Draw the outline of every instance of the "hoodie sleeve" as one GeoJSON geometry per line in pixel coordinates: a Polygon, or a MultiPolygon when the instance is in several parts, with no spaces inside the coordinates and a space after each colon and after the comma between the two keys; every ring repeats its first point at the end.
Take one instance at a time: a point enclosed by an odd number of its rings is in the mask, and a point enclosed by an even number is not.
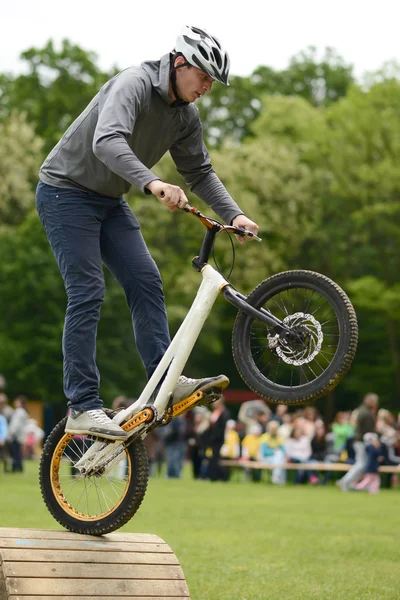
{"type": "Polygon", "coordinates": [[[184,136],[172,145],[170,149],[170,154],[176,165],[178,171],[182,176],[192,192],[207,203],[226,223],[231,224],[234,217],[244,213],[231,197],[222,183],[215,173],[211,164],[210,157],[203,140],[202,128],[197,109],[193,107],[196,111],[195,117],[189,125],[184,136]]]}
{"type": "Polygon", "coordinates": [[[99,95],[99,112],[97,125],[94,133],[92,149],[95,155],[112,171],[147,194],[152,193],[144,187],[152,181],[158,179],[135,155],[128,144],[127,138],[132,135],[137,117],[147,106],[147,86],[151,87],[151,83],[130,71],[126,70],[111,80],[108,85],[103,87],[99,95]]]}

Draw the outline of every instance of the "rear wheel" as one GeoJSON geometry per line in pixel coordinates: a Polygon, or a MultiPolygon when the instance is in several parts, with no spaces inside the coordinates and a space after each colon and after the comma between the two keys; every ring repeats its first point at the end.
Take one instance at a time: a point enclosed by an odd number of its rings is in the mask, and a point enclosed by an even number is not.
{"type": "Polygon", "coordinates": [[[145,495],[149,475],[147,453],[141,438],[128,445],[122,443],[118,448],[120,453],[118,462],[111,469],[89,475],[82,474],[74,466],[93,443],[93,438],[89,436],[76,436],[65,433],[66,417],[53,430],[47,439],[43,449],[40,466],[40,482],[43,499],[49,511],[60,524],[71,531],[84,534],[99,535],[106,534],[119,528],[132,518],[138,509],[145,495]]]}
{"type": "Polygon", "coordinates": [[[335,387],[349,369],[357,348],[358,329],[355,311],[345,292],[335,283],[321,274],[300,270],[281,273],[262,282],[247,298],[247,302],[258,309],[262,307],[284,322],[293,335],[286,339],[261,321],[240,311],[234,325],[232,342],[234,359],[241,377],[250,388],[269,402],[288,404],[305,403],[319,398],[335,387]]]}

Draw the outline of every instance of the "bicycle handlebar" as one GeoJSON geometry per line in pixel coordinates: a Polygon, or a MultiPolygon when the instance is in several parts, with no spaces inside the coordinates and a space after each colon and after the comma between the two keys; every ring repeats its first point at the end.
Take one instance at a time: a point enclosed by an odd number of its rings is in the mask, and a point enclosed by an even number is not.
{"type": "Polygon", "coordinates": [[[255,234],[249,231],[242,228],[231,225],[224,225],[214,219],[207,217],[201,213],[198,209],[188,204],[180,210],[191,213],[198,218],[207,229],[212,229],[217,228],[221,231],[225,231],[234,233],[238,235],[250,237],[260,242],[263,240],[255,234]]]}

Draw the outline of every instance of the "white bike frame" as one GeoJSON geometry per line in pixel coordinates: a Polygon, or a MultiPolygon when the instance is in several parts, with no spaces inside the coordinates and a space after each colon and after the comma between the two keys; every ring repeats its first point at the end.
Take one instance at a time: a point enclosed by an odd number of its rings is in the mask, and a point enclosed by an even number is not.
{"type": "Polygon", "coordinates": [[[162,414],[166,408],[172,393],[202,329],[219,293],[229,282],[208,263],[201,272],[203,278],[196,296],[188,313],[155,371],[137,401],[126,409],[119,412],[113,420],[119,424],[129,419],[146,405],[168,369],[168,371],[153,404],[158,413],[162,414]]]}
{"type": "MultiPolygon", "coordinates": [[[[229,282],[218,272],[211,265],[207,264],[202,268],[201,273],[203,278],[195,298],[189,311],[158,366],[145,387],[138,400],[125,409],[117,413],[113,420],[119,424],[130,419],[148,404],[155,390],[165,376],[155,400],[152,404],[155,408],[158,415],[162,415],[171,399],[173,391],[209,314],[219,293],[229,282]]],[[[74,466],[83,469],[101,467],[101,463],[107,464],[107,471],[123,458],[122,446],[124,442],[118,441],[104,445],[104,442],[96,441],[74,466]],[[110,458],[116,450],[119,450],[114,458],[110,458]]],[[[142,424],[133,430],[130,435],[137,435],[141,430],[146,428],[147,424],[142,424]]]]}

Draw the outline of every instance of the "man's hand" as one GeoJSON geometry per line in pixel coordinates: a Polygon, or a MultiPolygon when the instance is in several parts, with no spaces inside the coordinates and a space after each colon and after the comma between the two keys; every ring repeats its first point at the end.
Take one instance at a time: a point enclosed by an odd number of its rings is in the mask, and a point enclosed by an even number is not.
{"type": "Polygon", "coordinates": [[[150,190],[159,200],[164,205],[172,212],[178,208],[183,209],[188,204],[188,200],[185,194],[181,188],[177,186],[166,183],[160,180],[154,180],[145,187],[150,190]]]}
{"type": "MultiPolygon", "coordinates": [[[[239,215],[233,219],[232,224],[233,226],[242,228],[255,234],[256,235],[258,234],[259,228],[257,224],[249,219],[244,215],[239,215]]],[[[238,239],[239,243],[243,244],[247,240],[251,241],[255,239],[247,236],[236,235],[237,240],[238,239]]]]}

